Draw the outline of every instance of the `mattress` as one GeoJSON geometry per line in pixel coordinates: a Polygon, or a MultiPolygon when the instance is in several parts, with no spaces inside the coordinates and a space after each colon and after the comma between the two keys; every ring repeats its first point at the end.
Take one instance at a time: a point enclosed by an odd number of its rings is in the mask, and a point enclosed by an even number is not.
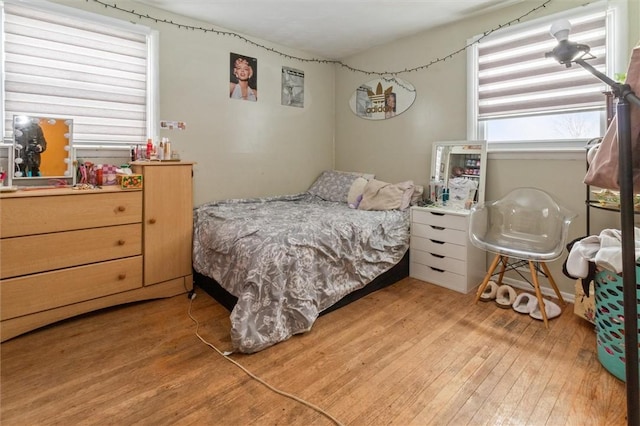
{"type": "Polygon", "coordinates": [[[231,339],[235,350],[247,353],[255,352],[309,330],[320,313],[354,291],[361,289],[400,262],[409,247],[409,211],[365,211],[348,208],[348,204],[323,200],[308,193],[266,198],[229,200],[209,203],[194,209],[194,241],[193,264],[195,271],[216,281],[238,300],[231,313],[231,339]]]}

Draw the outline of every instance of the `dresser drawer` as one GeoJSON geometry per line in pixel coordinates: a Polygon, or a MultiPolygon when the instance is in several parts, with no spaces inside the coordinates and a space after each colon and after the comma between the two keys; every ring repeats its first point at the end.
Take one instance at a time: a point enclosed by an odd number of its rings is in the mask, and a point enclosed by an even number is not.
{"type": "Polygon", "coordinates": [[[410,264],[410,275],[418,279],[443,287],[463,293],[468,293],[467,281],[466,277],[449,271],[435,269],[429,266],[423,265],[412,261],[410,264]]]}
{"type": "Polygon", "coordinates": [[[2,225],[0,229],[0,237],[4,238],[11,237],[90,228],[135,223],[142,221],[142,191],[112,191],[112,192],[71,195],[57,195],[22,198],[3,198],[0,202],[0,217],[2,225]]]}
{"type": "Polygon", "coordinates": [[[467,227],[467,216],[463,215],[457,215],[418,209],[414,207],[411,211],[412,218],[411,219],[412,223],[418,223],[466,231],[467,227]]]}
{"type": "Polygon", "coordinates": [[[468,238],[467,233],[461,230],[438,227],[440,226],[427,225],[416,223],[412,223],[411,228],[411,236],[426,238],[441,242],[447,242],[463,246],[467,245],[468,238]]]}
{"type": "Polygon", "coordinates": [[[415,250],[410,252],[410,261],[434,268],[440,270],[452,272],[464,276],[466,275],[466,262],[455,258],[439,255],[423,251],[415,250]]]}
{"type": "Polygon", "coordinates": [[[2,239],[2,249],[0,255],[0,277],[5,278],[59,269],[142,254],[142,224],[133,224],[63,232],[8,238],[2,239]]]}
{"type": "Polygon", "coordinates": [[[0,319],[4,320],[92,299],[142,287],[142,255],[128,258],[44,273],[4,280],[0,284],[0,319]]]}
{"type": "Polygon", "coordinates": [[[418,251],[423,251],[435,254],[458,259],[464,261],[467,259],[467,247],[456,244],[434,240],[431,239],[412,236],[410,244],[411,252],[418,251]]]}

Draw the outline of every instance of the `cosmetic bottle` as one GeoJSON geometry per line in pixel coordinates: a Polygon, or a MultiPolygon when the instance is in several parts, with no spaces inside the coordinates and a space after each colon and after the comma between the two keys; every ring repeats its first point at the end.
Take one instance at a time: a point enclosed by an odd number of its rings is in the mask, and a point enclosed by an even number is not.
{"type": "Polygon", "coordinates": [[[171,159],[171,144],[168,138],[166,138],[164,144],[164,158],[167,159],[171,159]]]}
{"type": "Polygon", "coordinates": [[[103,184],[103,172],[102,165],[98,165],[97,169],[96,170],[96,185],[98,186],[102,186],[103,184]]]}
{"type": "Polygon", "coordinates": [[[164,137],[163,140],[160,141],[158,148],[157,156],[160,161],[164,160],[165,159],[164,154],[164,137]]]}

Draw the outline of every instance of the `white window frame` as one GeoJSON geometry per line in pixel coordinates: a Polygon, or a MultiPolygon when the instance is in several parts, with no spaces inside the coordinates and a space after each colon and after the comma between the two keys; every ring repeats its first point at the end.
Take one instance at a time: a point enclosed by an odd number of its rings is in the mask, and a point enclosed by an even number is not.
{"type": "MultiPolygon", "coordinates": [[[[146,130],[148,137],[153,137],[158,132],[160,98],[159,81],[159,35],[158,31],[142,25],[50,2],[39,0],[0,0],[0,11],[3,15],[0,20],[0,94],[2,94],[2,102],[0,102],[0,134],[5,145],[13,142],[10,137],[5,137],[6,133],[5,124],[5,63],[4,40],[4,4],[13,4],[24,5],[47,12],[65,15],[75,19],[102,24],[134,33],[145,35],[147,40],[147,53],[146,112],[146,130]]],[[[81,145],[75,144],[75,148],[119,148],[125,145],[105,145],[97,140],[95,143],[91,142],[81,145]]]]}
{"type": "MultiPolygon", "coordinates": [[[[627,52],[627,27],[626,23],[627,9],[625,1],[612,0],[608,2],[601,1],[580,7],[549,15],[527,22],[517,24],[501,30],[495,34],[503,35],[511,32],[522,31],[545,22],[550,25],[558,19],[568,19],[579,13],[584,13],[589,11],[606,10],[607,43],[606,74],[611,76],[626,69],[627,58],[623,52],[627,52]]],[[[558,158],[556,154],[564,152],[584,154],[586,139],[568,140],[564,140],[487,141],[487,152],[492,153],[517,153],[538,154],[544,158],[558,158]]],[[[477,41],[482,35],[478,35],[467,41],[473,46],[467,50],[467,135],[470,140],[486,139],[484,122],[478,119],[478,76],[477,72],[478,52],[477,41]]],[[[606,120],[604,110],[601,114],[601,126],[604,130],[606,120]]],[[[573,67],[580,67],[576,63],[573,67]]],[[[594,75],[594,81],[598,81],[594,75]]]]}

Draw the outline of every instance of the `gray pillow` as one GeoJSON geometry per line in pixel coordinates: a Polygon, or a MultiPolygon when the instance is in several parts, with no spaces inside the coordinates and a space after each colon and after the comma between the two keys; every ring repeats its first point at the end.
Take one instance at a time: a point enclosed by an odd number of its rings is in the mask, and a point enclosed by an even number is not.
{"type": "Polygon", "coordinates": [[[344,172],[333,170],[328,170],[323,172],[311,186],[307,192],[311,194],[319,197],[327,201],[342,202],[346,203],[349,191],[354,181],[359,177],[364,175],[360,173],[344,172]]]}

